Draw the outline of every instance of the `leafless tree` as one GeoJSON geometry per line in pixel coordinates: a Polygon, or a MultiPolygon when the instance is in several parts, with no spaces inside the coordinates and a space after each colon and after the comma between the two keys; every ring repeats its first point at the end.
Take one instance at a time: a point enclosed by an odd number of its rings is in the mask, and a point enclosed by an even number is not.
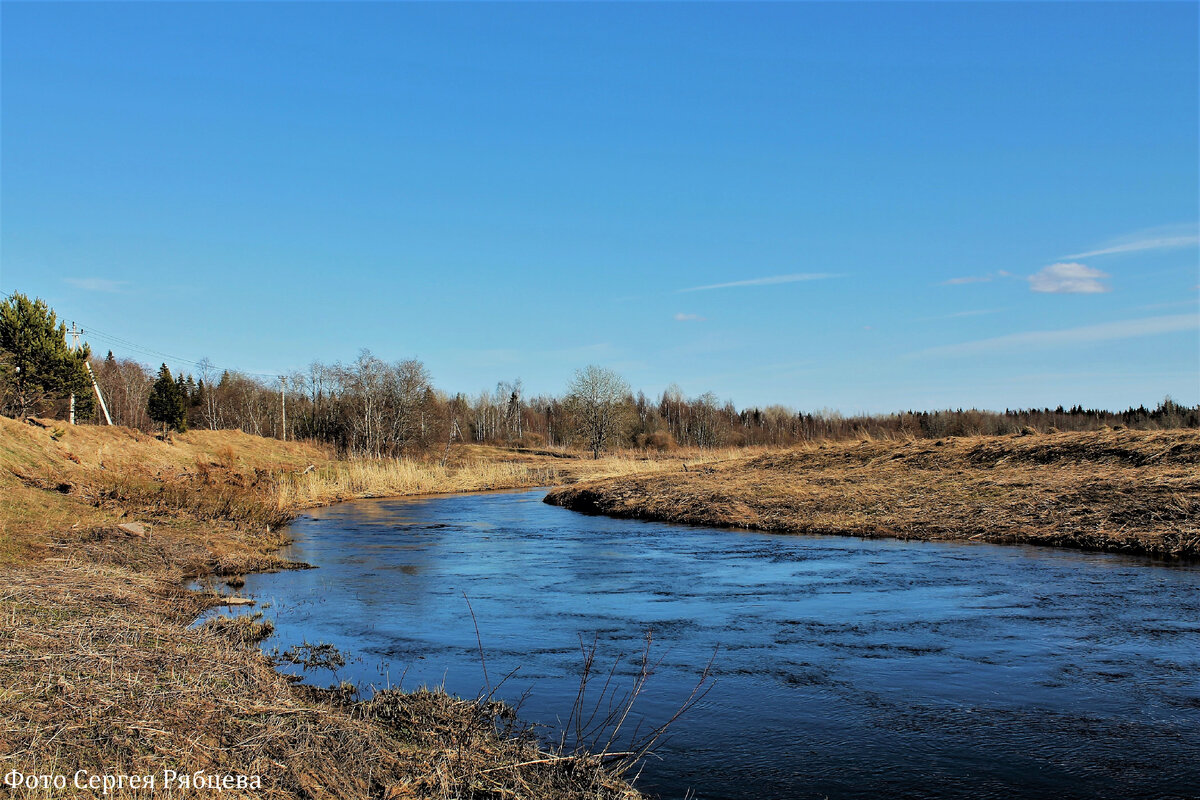
{"type": "Polygon", "coordinates": [[[598,459],[600,454],[612,440],[619,435],[627,414],[627,407],[632,401],[628,384],[614,371],[594,365],[590,365],[576,372],[568,387],[567,404],[575,418],[581,435],[586,441],[594,459],[598,459]]]}
{"type": "Polygon", "coordinates": [[[216,369],[210,360],[206,357],[199,362],[199,376],[206,389],[201,409],[201,413],[204,424],[211,430],[216,430],[220,425],[220,420],[218,412],[219,407],[215,390],[215,381],[217,377],[216,369]]]}

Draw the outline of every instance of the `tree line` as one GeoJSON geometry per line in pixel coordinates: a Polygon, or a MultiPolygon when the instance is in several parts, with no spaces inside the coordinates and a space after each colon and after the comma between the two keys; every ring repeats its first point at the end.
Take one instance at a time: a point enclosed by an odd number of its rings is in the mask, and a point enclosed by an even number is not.
{"type": "MultiPolygon", "coordinates": [[[[425,366],[415,359],[388,363],[365,351],[350,364],[315,364],[274,383],[232,372],[178,375],[174,380],[186,404],[184,427],[240,430],[260,436],[328,442],[344,455],[392,456],[436,449],[451,440],[525,448],[578,448],[597,453],[616,448],[665,451],[678,447],[708,448],[791,445],[858,438],[940,438],[954,436],[1003,435],[1021,432],[1089,431],[1122,426],[1135,429],[1200,428],[1200,407],[1185,407],[1167,398],[1151,408],[1144,406],[1117,411],[1078,406],[1034,409],[906,411],[891,414],[845,415],[833,410],[802,412],[780,405],[740,408],[709,393],[689,397],[674,385],[655,398],[632,392],[618,374],[597,366],[586,367],[574,377],[562,395],[525,396],[520,379],[500,382],[495,389],[472,396],[437,391],[425,366]]],[[[150,431],[157,429],[146,408],[156,380],[153,372],[135,361],[108,356],[92,363],[115,423],[150,431]]]]}
{"type": "Polygon", "coordinates": [[[346,456],[387,457],[435,451],[455,441],[528,448],[579,448],[595,455],[617,448],[665,451],[677,447],[789,446],[808,442],[862,438],[940,438],[949,436],[1000,435],[1028,431],[1082,431],[1121,426],[1140,429],[1200,427],[1200,407],[1184,407],[1167,398],[1151,409],[1143,406],[1117,411],[1071,407],[993,411],[964,409],[847,416],[831,410],[801,412],[782,405],[740,408],[710,392],[690,397],[674,384],[655,398],[633,390],[616,372],[594,365],[577,371],[561,395],[526,396],[520,379],[500,382],[493,391],[450,395],[437,389],[426,367],[419,360],[384,361],[365,349],[351,363],[317,364],[274,380],[215,368],[205,359],[189,372],[174,375],[165,363],[156,369],[110,352],[98,358],[85,347],[73,352],[65,343],[65,327],[44,303],[17,294],[0,304],[0,412],[10,416],[63,415],[67,396],[75,394],[77,421],[103,422],[92,394],[93,375],[115,424],[152,432],[189,429],[236,429],[259,436],[320,441],[346,456]]]}

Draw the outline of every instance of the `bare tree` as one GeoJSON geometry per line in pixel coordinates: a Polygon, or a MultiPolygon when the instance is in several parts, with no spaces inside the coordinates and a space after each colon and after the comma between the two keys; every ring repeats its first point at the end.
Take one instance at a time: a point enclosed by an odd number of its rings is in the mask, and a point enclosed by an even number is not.
{"type": "Polygon", "coordinates": [[[628,404],[631,400],[629,386],[616,372],[594,365],[590,365],[576,372],[568,387],[567,403],[575,417],[582,437],[586,439],[595,460],[608,443],[619,434],[624,422],[628,404]]]}
{"type": "Polygon", "coordinates": [[[506,433],[509,440],[520,439],[524,435],[523,426],[522,380],[518,378],[511,382],[505,381],[499,382],[497,386],[497,401],[503,404],[506,433]]]}
{"type": "Polygon", "coordinates": [[[711,392],[707,392],[692,401],[693,433],[696,446],[703,448],[711,448],[721,443],[721,436],[720,425],[721,421],[717,395],[711,392]]]}
{"type": "Polygon", "coordinates": [[[205,425],[211,430],[216,430],[219,426],[220,421],[219,416],[215,382],[218,378],[216,369],[210,360],[205,356],[198,364],[200,378],[204,384],[206,389],[201,412],[205,425]]]}

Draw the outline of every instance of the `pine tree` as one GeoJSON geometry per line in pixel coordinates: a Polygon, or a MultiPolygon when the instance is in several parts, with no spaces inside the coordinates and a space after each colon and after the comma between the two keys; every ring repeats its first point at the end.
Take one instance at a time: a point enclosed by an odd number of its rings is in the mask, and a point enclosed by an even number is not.
{"type": "Polygon", "coordinates": [[[187,398],[181,382],[175,380],[165,362],[160,368],[158,376],[151,390],[148,401],[147,412],[151,420],[162,424],[164,435],[170,427],[180,432],[186,431],[187,398]]]}
{"type": "Polygon", "coordinates": [[[4,407],[22,418],[41,412],[55,401],[74,393],[85,407],[90,394],[90,382],[85,365],[90,353],[87,346],[74,353],[65,342],[66,325],[58,322],[55,314],[42,299],[32,300],[19,293],[0,303],[0,390],[4,407]]]}
{"type": "Polygon", "coordinates": [[[188,412],[192,404],[193,395],[195,391],[194,381],[189,375],[186,379],[182,373],[176,377],[176,385],[179,393],[181,406],[183,410],[182,421],[178,429],[182,432],[187,430],[188,412]]]}
{"type": "Polygon", "coordinates": [[[203,408],[207,400],[207,388],[202,378],[197,382],[195,392],[191,396],[191,406],[195,408],[203,408]]]}

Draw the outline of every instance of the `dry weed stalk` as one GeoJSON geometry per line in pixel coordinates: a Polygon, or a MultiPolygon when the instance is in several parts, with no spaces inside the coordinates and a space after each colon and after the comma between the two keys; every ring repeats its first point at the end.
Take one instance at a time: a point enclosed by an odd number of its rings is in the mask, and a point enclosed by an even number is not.
{"type": "Polygon", "coordinates": [[[615,683],[616,673],[625,655],[620,653],[604,676],[604,682],[595,697],[589,697],[590,688],[599,674],[596,669],[598,636],[588,645],[580,635],[580,646],[583,663],[578,690],[568,719],[562,729],[557,747],[560,753],[570,752],[573,757],[594,757],[604,760],[608,767],[617,774],[624,775],[649,755],[675,722],[703,699],[713,687],[713,667],[717,654],[716,649],[690,692],[668,719],[644,733],[640,721],[626,737],[627,724],[648,682],[665,657],[652,662],[651,655],[653,636],[651,631],[646,631],[642,650],[638,657],[638,668],[631,684],[623,690],[615,683]],[[567,739],[568,734],[574,739],[568,748],[567,739]]]}

